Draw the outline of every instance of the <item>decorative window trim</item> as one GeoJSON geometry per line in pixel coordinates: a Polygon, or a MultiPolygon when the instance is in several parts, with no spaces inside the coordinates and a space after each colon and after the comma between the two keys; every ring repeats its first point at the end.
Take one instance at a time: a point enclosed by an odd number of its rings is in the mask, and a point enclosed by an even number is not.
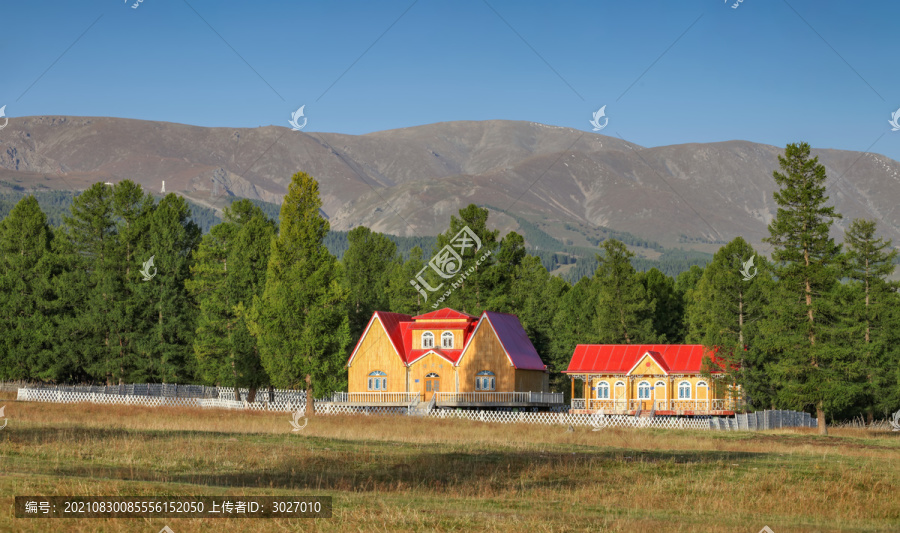
{"type": "Polygon", "coordinates": [[[453,349],[455,341],[455,336],[451,331],[446,331],[441,334],[441,347],[444,349],[453,349]],[[444,340],[448,338],[450,339],[449,345],[446,344],[444,340]]]}
{"type": "Polygon", "coordinates": [[[429,331],[424,331],[421,336],[421,341],[422,349],[434,348],[434,340],[435,342],[434,334],[429,331]],[[428,340],[426,343],[426,339],[428,340]]]}
{"type": "Polygon", "coordinates": [[[367,390],[375,392],[384,392],[387,388],[387,375],[385,372],[376,370],[368,374],[367,385],[367,390]]]}
{"type": "Polygon", "coordinates": [[[601,381],[596,384],[595,390],[596,388],[596,399],[610,399],[610,386],[608,381],[601,381]],[[601,396],[600,391],[604,390],[605,394],[601,396]]]}
{"type": "Polygon", "coordinates": [[[678,385],[678,399],[692,399],[692,387],[690,381],[681,381],[678,385]],[[681,393],[687,388],[687,394],[686,396],[681,393]]]}
{"type": "Polygon", "coordinates": [[[652,400],[651,395],[652,387],[649,381],[644,380],[644,381],[639,382],[637,387],[638,391],[638,400],[652,400]],[[645,390],[647,395],[642,397],[642,385],[647,385],[643,390],[645,390]]]}

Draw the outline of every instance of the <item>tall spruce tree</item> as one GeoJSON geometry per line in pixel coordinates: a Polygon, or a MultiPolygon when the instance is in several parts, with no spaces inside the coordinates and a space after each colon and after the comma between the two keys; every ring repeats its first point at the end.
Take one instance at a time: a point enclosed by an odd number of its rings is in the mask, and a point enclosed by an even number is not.
{"type": "Polygon", "coordinates": [[[426,312],[426,299],[415,287],[412,282],[425,265],[422,249],[416,246],[410,252],[409,260],[403,261],[399,258],[391,265],[386,293],[388,298],[388,309],[392,312],[401,313],[413,316],[426,312]]]}
{"type": "Polygon", "coordinates": [[[635,344],[656,342],[659,336],[652,326],[656,302],[649,298],[646,290],[630,261],[634,254],[628,250],[624,244],[614,239],[608,239],[602,245],[603,255],[597,255],[598,267],[593,280],[596,285],[596,329],[603,344],[635,344]]]}
{"type": "MultiPolygon", "coordinates": [[[[263,366],[276,387],[297,387],[304,383],[312,382],[312,395],[342,390],[346,385],[345,350],[350,342],[349,323],[346,313],[347,292],[341,283],[338,262],[322,244],[330,225],[320,214],[321,203],[318,183],[306,173],[300,172],[292,176],[288,192],[281,207],[279,233],[273,240],[268,263],[265,288],[261,297],[254,299],[254,304],[247,315],[250,331],[257,339],[263,366]]],[[[306,413],[313,414],[313,401],[309,397],[306,413]]]]}
{"type": "Polygon", "coordinates": [[[341,261],[343,266],[344,280],[349,296],[349,308],[350,334],[352,339],[358,339],[363,332],[373,312],[377,310],[390,311],[387,288],[392,268],[397,260],[397,245],[381,233],[373,232],[367,227],[361,226],[351,230],[348,234],[349,246],[341,261]]]}
{"type": "Polygon", "coordinates": [[[762,318],[766,301],[766,288],[771,286],[771,267],[767,260],[761,256],[741,237],[737,237],[716,252],[713,259],[706,267],[695,289],[691,291],[686,311],[687,339],[689,343],[700,343],[710,349],[718,349],[717,358],[721,359],[729,381],[739,384],[755,407],[770,407],[774,400],[774,389],[766,374],[764,354],[754,346],[758,322],[762,318]],[[748,280],[743,273],[744,265],[753,258],[754,266],[746,271],[751,276],[748,280]]]}
{"type": "Polygon", "coordinates": [[[8,216],[0,221],[0,378],[9,380],[34,379],[52,381],[59,378],[55,350],[57,296],[52,283],[58,267],[52,247],[53,233],[34,196],[26,196],[13,207],[8,216]]]}
{"type": "Polygon", "coordinates": [[[427,291],[427,311],[448,307],[477,316],[488,307],[488,303],[496,293],[490,270],[497,260],[492,255],[497,252],[499,230],[490,231],[487,226],[488,210],[471,204],[459,212],[459,218],[452,216],[449,229],[443,234],[438,235],[433,254],[423,275],[431,288],[438,289],[433,292],[427,291]],[[476,253],[474,240],[466,234],[459,234],[466,227],[479,237],[482,246],[476,253]],[[446,277],[441,277],[433,268],[438,268],[446,277]],[[459,240],[454,240],[459,235],[459,240]]]}
{"type": "Polygon", "coordinates": [[[772,361],[768,368],[770,375],[778,384],[780,401],[795,408],[813,407],[816,411],[820,434],[827,434],[825,410],[839,410],[852,402],[855,391],[848,373],[848,353],[838,340],[843,333],[835,326],[839,321],[834,292],[840,276],[840,248],[828,234],[833,220],[840,217],[831,206],[826,206],[826,170],[817,157],[811,158],[809,144],[788,144],[784,156],[779,156],[780,171],[774,171],[773,175],[779,188],[773,195],[779,207],[775,218],[769,225],[770,236],[763,240],[774,246],[772,257],[775,264],[774,273],[778,281],[760,327],[760,343],[772,361]]]}
{"type": "Polygon", "coordinates": [[[867,419],[871,423],[877,411],[885,412],[896,405],[890,403],[891,391],[896,385],[890,367],[897,362],[896,356],[891,353],[896,336],[891,330],[893,324],[887,321],[890,315],[891,293],[896,290],[896,284],[888,281],[894,270],[893,262],[898,253],[892,246],[892,242],[876,237],[876,222],[854,218],[845,234],[844,242],[847,247],[845,276],[857,283],[847,310],[850,322],[855,330],[851,343],[858,356],[857,360],[864,383],[862,402],[867,419]]]}
{"type": "Polygon", "coordinates": [[[149,281],[139,280],[132,281],[134,297],[130,307],[139,300],[143,302],[138,308],[143,320],[139,334],[139,351],[141,355],[137,375],[141,380],[171,382],[190,382],[195,371],[191,351],[196,322],[195,306],[185,285],[190,278],[190,267],[200,240],[200,228],[190,219],[190,208],[184,198],[170,193],[157,204],[148,218],[148,248],[143,254],[154,257],[156,273],[149,281]]]}
{"type": "Polygon", "coordinates": [[[109,384],[125,377],[121,371],[125,362],[121,360],[117,337],[122,322],[121,307],[123,285],[120,274],[121,260],[113,208],[113,187],[97,183],[74,198],[70,211],[71,216],[65,217],[62,231],[66,242],[60,249],[61,258],[67,265],[67,270],[56,282],[69,317],[62,323],[60,332],[61,350],[68,355],[71,374],[61,378],[75,380],[91,379],[109,384]]]}
{"type": "Polygon", "coordinates": [[[653,329],[660,334],[659,341],[669,343],[682,343],[685,335],[683,318],[684,312],[684,303],[681,295],[677,292],[674,279],[667,276],[654,267],[646,272],[637,274],[644,287],[649,299],[656,302],[652,319],[653,329]]]}

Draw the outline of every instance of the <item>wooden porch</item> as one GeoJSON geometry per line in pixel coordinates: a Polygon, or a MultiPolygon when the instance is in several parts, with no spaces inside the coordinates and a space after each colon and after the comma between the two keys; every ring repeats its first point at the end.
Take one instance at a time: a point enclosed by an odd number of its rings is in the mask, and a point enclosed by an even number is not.
{"type": "Polygon", "coordinates": [[[407,407],[412,406],[422,401],[429,401],[434,400],[434,407],[546,407],[564,405],[563,393],[526,392],[442,392],[426,393],[425,399],[420,392],[408,393],[380,392],[338,392],[333,395],[331,402],[351,406],[366,406],[407,407]]]}
{"type": "Polygon", "coordinates": [[[563,393],[535,392],[435,392],[436,399],[435,406],[440,407],[548,407],[564,404],[563,393]]]}
{"type": "Polygon", "coordinates": [[[637,416],[642,415],[677,416],[729,416],[734,415],[736,411],[741,409],[740,402],[730,399],[680,400],[642,400],[638,399],[622,400],[596,399],[572,399],[570,413],[586,413],[593,414],[601,411],[605,414],[637,416]]]}

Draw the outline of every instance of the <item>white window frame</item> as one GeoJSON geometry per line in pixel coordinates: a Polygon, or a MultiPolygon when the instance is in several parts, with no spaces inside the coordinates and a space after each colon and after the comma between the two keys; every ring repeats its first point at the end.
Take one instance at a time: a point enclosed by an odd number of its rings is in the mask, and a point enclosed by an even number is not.
{"type": "Polygon", "coordinates": [[[422,348],[425,349],[430,348],[434,348],[434,334],[429,331],[424,331],[421,336],[421,340],[422,348]],[[428,342],[425,340],[428,339],[428,342]]]}
{"type": "Polygon", "coordinates": [[[448,331],[444,331],[441,336],[441,347],[445,349],[453,349],[454,345],[454,337],[455,337],[453,333],[448,331]],[[444,340],[449,338],[450,339],[449,346],[444,340]]]}
{"type": "Polygon", "coordinates": [[[651,395],[652,387],[649,381],[641,381],[638,385],[638,400],[652,400],[651,395]],[[646,390],[646,397],[642,395],[642,385],[647,385],[643,390],[646,390]]]}
{"type": "Polygon", "coordinates": [[[682,400],[685,399],[691,399],[692,389],[691,383],[688,381],[680,381],[678,387],[678,399],[682,400]],[[687,394],[685,397],[682,393],[685,387],[686,386],[687,390],[687,394]]]}
{"type": "Polygon", "coordinates": [[[368,376],[368,391],[382,392],[386,390],[386,379],[387,375],[385,372],[376,370],[369,373],[368,376]]]}
{"type": "Polygon", "coordinates": [[[595,387],[596,391],[596,395],[597,399],[610,399],[610,385],[608,381],[599,381],[595,387]],[[600,392],[601,388],[605,389],[605,396],[601,396],[600,392]],[[601,385],[605,385],[605,387],[601,387],[601,385]]]}

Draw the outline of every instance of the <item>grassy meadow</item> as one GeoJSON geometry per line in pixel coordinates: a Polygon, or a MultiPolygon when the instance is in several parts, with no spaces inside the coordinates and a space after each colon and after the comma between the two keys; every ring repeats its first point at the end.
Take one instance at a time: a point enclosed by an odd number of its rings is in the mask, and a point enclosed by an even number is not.
{"type": "Polygon", "coordinates": [[[569,434],[563,426],[486,424],[459,420],[427,420],[401,417],[323,416],[312,418],[303,432],[291,433],[290,415],[212,410],[15,402],[14,393],[0,393],[8,425],[0,434],[0,532],[158,532],[166,523],[175,533],[261,531],[268,533],[295,531],[443,531],[564,532],[568,531],[757,532],[767,524],[775,533],[794,531],[900,531],[900,434],[841,428],[824,438],[807,429],[761,433],[577,428],[569,434]],[[322,495],[335,497],[332,519],[16,519],[13,510],[14,495],[147,496],[204,495],[322,495]]]}

